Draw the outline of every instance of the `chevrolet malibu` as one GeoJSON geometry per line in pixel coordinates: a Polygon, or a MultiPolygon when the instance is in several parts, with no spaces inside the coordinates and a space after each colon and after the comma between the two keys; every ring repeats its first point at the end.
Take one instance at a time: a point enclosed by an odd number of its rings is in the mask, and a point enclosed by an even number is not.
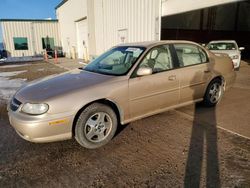
{"type": "Polygon", "coordinates": [[[69,139],[75,137],[78,143],[84,147],[92,149],[100,147],[108,143],[114,135],[118,126],[171,109],[202,101],[206,106],[211,107],[215,106],[222,97],[224,90],[231,86],[235,79],[235,74],[232,60],[227,56],[216,56],[201,46],[195,43],[187,41],[160,41],[156,42],[150,42],[130,44],[125,44],[114,47],[93,61],[84,68],[74,70],[52,77],[30,83],[17,91],[8,106],[9,119],[11,124],[22,138],[32,142],[49,142],[69,139]]]}

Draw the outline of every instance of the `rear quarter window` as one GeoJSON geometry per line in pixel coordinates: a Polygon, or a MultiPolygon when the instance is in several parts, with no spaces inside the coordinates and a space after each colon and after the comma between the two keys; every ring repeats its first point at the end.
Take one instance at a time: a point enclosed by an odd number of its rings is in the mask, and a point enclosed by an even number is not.
{"type": "Polygon", "coordinates": [[[208,62],[208,58],[207,54],[203,49],[198,47],[199,49],[200,54],[202,63],[204,63],[208,62]]]}

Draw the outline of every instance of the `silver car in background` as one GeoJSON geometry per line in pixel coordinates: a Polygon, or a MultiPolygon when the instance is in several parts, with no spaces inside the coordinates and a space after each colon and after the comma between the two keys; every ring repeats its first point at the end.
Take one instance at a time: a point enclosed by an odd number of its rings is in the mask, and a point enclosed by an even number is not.
{"type": "Polygon", "coordinates": [[[241,58],[241,51],[244,50],[244,47],[238,47],[236,41],[232,40],[220,40],[216,41],[210,41],[207,46],[207,49],[214,53],[217,55],[221,53],[223,53],[228,54],[231,59],[232,59],[234,66],[235,70],[239,70],[240,66],[241,58]]]}

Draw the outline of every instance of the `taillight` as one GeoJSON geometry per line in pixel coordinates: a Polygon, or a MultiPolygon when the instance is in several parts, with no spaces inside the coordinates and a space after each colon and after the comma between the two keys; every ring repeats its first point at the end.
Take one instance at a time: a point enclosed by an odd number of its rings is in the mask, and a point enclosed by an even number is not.
{"type": "Polygon", "coordinates": [[[232,69],[234,69],[234,63],[235,62],[231,61],[232,65],[232,69]]]}

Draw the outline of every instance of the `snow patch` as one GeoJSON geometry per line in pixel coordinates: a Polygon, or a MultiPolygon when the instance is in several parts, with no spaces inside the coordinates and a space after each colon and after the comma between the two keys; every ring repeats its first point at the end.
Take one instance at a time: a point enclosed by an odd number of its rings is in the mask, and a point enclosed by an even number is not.
{"type": "Polygon", "coordinates": [[[25,71],[20,71],[6,72],[0,72],[0,77],[10,77],[14,76],[27,72],[27,70],[23,70],[25,71]]]}
{"type": "Polygon", "coordinates": [[[30,66],[32,64],[23,64],[19,65],[8,65],[0,66],[0,68],[13,68],[26,66],[30,66]]]}
{"type": "Polygon", "coordinates": [[[18,89],[19,88],[28,80],[26,79],[10,79],[10,77],[18,75],[28,71],[16,71],[14,72],[0,72],[0,101],[2,100],[7,101],[11,99],[11,98],[15,93],[18,89]]]}
{"type": "Polygon", "coordinates": [[[6,62],[6,58],[2,58],[1,60],[0,58],[0,63],[4,63],[5,60],[6,62]]]}

